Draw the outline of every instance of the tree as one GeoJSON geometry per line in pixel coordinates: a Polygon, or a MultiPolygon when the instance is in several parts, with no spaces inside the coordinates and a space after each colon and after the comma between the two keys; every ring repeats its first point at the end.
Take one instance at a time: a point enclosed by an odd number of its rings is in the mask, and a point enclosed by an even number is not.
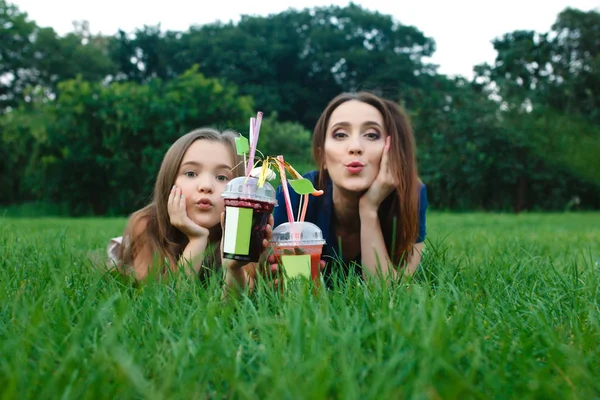
{"type": "Polygon", "coordinates": [[[58,36],[52,28],[43,28],[28,19],[27,14],[5,0],[0,0],[0,42],[0,112],[17,106],[21,101],[31,101],[27,94],[28,90],[35,89],[49,97],[55,95],[58,82],[79,76],[88,81],[102,81],[109,76],[116,74],[116,66],[109,57],[108,48],[108,39],[100,35],[91,35],[86,22],[76,24],[76,30],[63,37],[58,36]]]}
{"type": "Polygon", "coordinates": [[[597,155],[600,150],[600,114],[599,110],[600,94],[594,88],[600,86],[600,61],[598,50],[600,46],[600,14],[595,11],[585,12],[568,8],[559,14],[550,32],[517,31],[506,34],[493,42],[498,54],[493,65],[480,65],[475,69],[478,82],[493,89],[500,98],[502,125],[507,140],[521,148],[521,158],[528,167],[522,170],[519,180],[519,193],[532,192],[534,187],[545,187],[546,194],[536,199],[535,204],[541,205],[550,202],[554,207],[568,196],[585,196],[588,205],[598,207],[600,187],[600,177],[597,172],[600,167],[597,155]]]}
{"type": "Polygon", "coordinates": [[[399,92],[421,85],[421,76],[435,73],[434,67],[423,62],[423,58],[432,55],[435,43],[416,28],[402,25],[389,16],[367,11],[356,5],[352,4],[342,8],[334,6],[300,10],[290,10],[266,17],[243,16],[238,24],[215,23],[191,28],[184,33],[170,32],[162,33],[156,27],[139,30],[130,37],[121,32],[112,46],[112,54],[126,76],[139,82],[155,76],[167,79],[198,63],[201,72],[208,76],[217,76],[235,84],[242,94],[250,95],[255,101],[258,109],[276,113],[282,121],[297,121],[310,130],[328,101],[341,92],[362,89],[383,89],[397,98],[399,92]]]}
{"type": "Polygon", "coordinates": [[[193,69],[168,82],[154,79],[143,85],[132,82],[116,83],[107,86],[76,79],[59,83],[59,95],[56,101],[40,104],[38,111],[51,117],[46,129],[46,137],[41,141],[39,154],[25,174],[37,173],[37,179],[33,180],[31,189],[43,199],[50,202],[67,202],[73,215],[92,214],[96,215],[129,213],[145,204],[150,198],[159,166],[166,151],[179,136],[193,129],[206,126],[239,130],[246,127],[248,116],[253,114],[251,100],[238,95],[235,87],[222,85],[218,80],[206,78],[193,69]]]}
{"type": "Polygon", "coordinates": [[[22,12],[15,6],[6,2],[6,0],[0,0],[0,44],[0,98],[0,113],[8,107],[14,107],[20,99],[20,94],[27,85],[35,81],[35,75],[29,70],[33,60],[33,48],[32,37],[38,28],[34,22],[28,20],[27,14],[22,12]]]}
{"type": "Polygon", "coordinates": [[[525,110],[537,107],[545,107],[560,113],[577,114],[595,123],[600,123],[600,93],[592,88],[600,87],[600,58],[598,50],[600,46],[600,13],[593,11],[587,12],[568,8],[560,13],[550,32],[538,33],[531,31],[515,31],[493,41],[494,47],[498,53],[495,62],[492,66],[485,64],[476,67],[476,74],[480,81],[489,84],[493,82],[508,109],[521,110],[525,105],[525,110]]]}

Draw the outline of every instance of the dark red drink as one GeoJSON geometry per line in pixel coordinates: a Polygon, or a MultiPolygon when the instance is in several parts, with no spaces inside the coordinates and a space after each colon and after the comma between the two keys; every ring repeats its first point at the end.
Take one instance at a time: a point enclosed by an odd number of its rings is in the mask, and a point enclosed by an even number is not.
{"type": "Polygon", "coordinates": [[[249,229],[242,226],[236,226],[236,236],[235,241],[237,245],[224,247],[224,257],[231,259],[250,262],[257,262],[263,249],[263,241],[265,237],[269,217],[274,207],[274,204],[248,199],[226,199],[225,204],[226,210],[224,220],[224,225],[227,230],[227,216],[232,214],[232,210],[237,209],[237,215],[244,212],[242,209],[248,210],[252,210],[251,219],[251,225],[249,229]],[[242,236],[249,235],[248,244],[246,247],[246,241],[242,236]]]}
{"type": "Polygon", "coordinates": [[[229,182],[223,194],[225,207],[223,241],[223,254],[225,258],[248,262],[257,262],[263,249],[262,244],[266,234],[266,228],[271,212],[276,204],[274,188],[267,182],[259,188],[257,178],[247,177],[238,177],[229,182]]]}

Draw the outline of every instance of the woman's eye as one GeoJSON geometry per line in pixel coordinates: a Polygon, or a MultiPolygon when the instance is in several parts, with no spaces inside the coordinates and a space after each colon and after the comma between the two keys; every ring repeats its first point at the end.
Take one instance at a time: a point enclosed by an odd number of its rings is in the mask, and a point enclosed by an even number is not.
{"type": "Polygon", "coordinates": [[[187,171],[183,174],[187,177],[188,177],[192,178],[197,176],[197,174],[193,171],[187,171]]]}
{"type": "Polygon", "coordinates": [[[371,140],[376,140],[380,138],[382,136],[379,133],[375,132],[369,132],[365,134],[366,137],[371,140]]]}
{"type": "Polygon", "coordinates": [[[337,131],[339,132],[334,132],[333,134],[333,138],[340,139],[346,136],[347,136],[345,132],[343,132],[337,131]]]}

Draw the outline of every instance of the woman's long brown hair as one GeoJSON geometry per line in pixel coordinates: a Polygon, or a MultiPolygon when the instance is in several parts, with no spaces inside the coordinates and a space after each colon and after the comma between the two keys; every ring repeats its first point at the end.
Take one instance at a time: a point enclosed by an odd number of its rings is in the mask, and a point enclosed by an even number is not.
{"type": "Polygon", "coordinates": [[[387,249],[393,262],[398,265],[404,262],[417,239],[419,230],[418,221],[418,213],[419,191],[421,183],[418,177],[415,145],[413,131],[407,115],[399,105],[389,100],[383,99],[369,92],[344,93],[337,96],[330,102],[321,115],[314,129],[313,138],[313,158],[319,170],[319,188],[326,190],[333,190],[325,185],[329,178],[325,165],[324,147],[331,115],[336,108],[347,101],[355,100],[374,106],[383,116],[384,128],[391,139],[391,145],[389,153],[389,164],[393,175],[398,183],[396,190],[384,200],[380,206],[378,214],[387,249]]]}
{"type": "MultiPolygon", "coordinates": [[[[231,131],[220,132],[209,128],[202,128],[190,132],[178,139],[169,149],[163,158],[154,188],[153,199],[150,204],[132,214],[123,234],[123,246],[121,246],[121,259],[124,266],[132,265],[139,251],[148,245],[163,273],[167,263],[174,267],[189,241],[186,235],[171,225],[167,207],[169,194],[174,183],[184,155],[191,145],[198,140],[206,140],[219,142],[225,144],[230,151],[234,164],[233,173],[234,177],[241,176],[243,172],[243,163],[236,151],[235,138],[240,137],[238,133],[231,131]],[[140,232],[133,232],[138,226],[145,226],[144,230],[140,232]]],[[[221,227],[218,223],[211,231],[211,238],[221,238],[221,227]]],[[[208,262],[218,263],[219,258],[207,252],[208,262]]]]}

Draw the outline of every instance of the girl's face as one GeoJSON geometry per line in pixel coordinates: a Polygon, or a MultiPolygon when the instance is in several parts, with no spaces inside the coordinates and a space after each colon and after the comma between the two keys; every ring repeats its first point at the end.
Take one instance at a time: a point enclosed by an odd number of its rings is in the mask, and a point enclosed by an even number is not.
{"type": "Polygon", "coordinates": [[[194,222],[202,227],[210,229],[220,223],[221,214],[224,210],[224,202],[221,195],[229,180],[233,178],[232,170],[234,165],[231,153],[227,146],[223,143],[209,140],[196,140],[188,149],[184,155],[174,183],[176,186],[180,187],[185,198],[188,217],[194,222]]]}
{"type": "Polygon", "coordinates": [[[381,159],[383,152],[387,135],[384,129],[383,117],[377,109],[369,104],[355,100],[351,100],[343,103],[334,110],[329,119],[324,146],[325,166],[334,185],[338,189],[353,192],[362,192],[367,190],[375,180],[379,172],[381,159]]]}

